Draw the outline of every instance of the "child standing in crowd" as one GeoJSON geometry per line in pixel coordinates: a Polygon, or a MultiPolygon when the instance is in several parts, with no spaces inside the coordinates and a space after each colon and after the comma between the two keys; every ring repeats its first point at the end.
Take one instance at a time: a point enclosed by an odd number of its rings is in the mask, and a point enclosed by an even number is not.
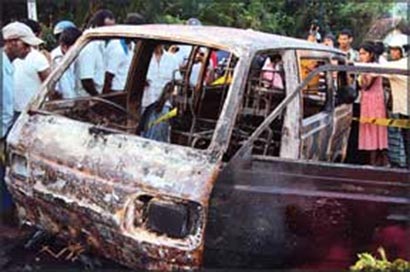
{"type": "MultiPolygon", "coordinates": [[[[359,80],[362,96],[361,94],[360,109],[360,116],[364,118],[386,118],[386,109],[382,84],[382,78],[378,76],[372,76],[368,74],[363,74],[359,80]]],[[[388,148],[387,127],[366,123],[360,123],[359,130],[359,150],[363,150],[369,153],[370,159],[369,163],[372,165],[383,166],[388,164],[387,157],[384,151],[388,148]]],[[[376,55],[375,52],[376,50],[374,44],[370,42],[366,42],[360,46],[359,57],[361,62],[370,63],[375,62],[376,55]]]]}

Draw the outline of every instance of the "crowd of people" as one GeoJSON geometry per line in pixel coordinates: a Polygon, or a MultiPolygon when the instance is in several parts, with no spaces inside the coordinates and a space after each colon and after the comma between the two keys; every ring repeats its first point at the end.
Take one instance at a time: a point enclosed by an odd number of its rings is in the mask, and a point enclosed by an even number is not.
{"type": "MultiPolygon", "coordinates": [[[[49,53],[41,49],[41,28],[38,22],[27,19],[7,24],[1,32],[4,39],[3,61],[3,70],[2,141],[13,122],[26,107],[52,69],[58,67],[62,58],[83,33],[73,22],[63,20],[56,23],[53,30],[58,46],[49,53]]],[[[52,95],[56,98],[72,98],[124,91],[128,69],[132,61],[134,43],[125,39],[113,39],[108,41],[96,41],[88,43],[73,63],[66,69],[58,82],[52,95]]],[[[409,119],[407,77],[391,75],[380,76],[366,74],[359,76],[360,95],[354,106],[354,115],[363,117],[409,119]]],[[[376,124],[359,123],[357,133],[354,124],[352,128],[352,135],[349,145],[367,153],[371,165],[387,165],[410,168],[410,136],[409,129],[380,126],[376,124]]],[[[336,37],[331,33],[321,36],[317,22],[313,22],[307,37],[310,42],[322,42],[325,46],[336,47],[346,53],[347,61],[383,65],[384,67],[407,68],[407,39],[401,40],[402,36],[398,35],[392,39],[385,53],[382,43],[367,41],[362,44],[357,51],[352,48],[353,38],[352,32],[347,29],[340,31],[336,37]]],[[[192,48],[180,45],[166,48],[159,46],[155,49],[148,69],[146,87],[142,101],[143,111],[159,98],[165,85],[176,76],[181,76],[173,72],[183,66],[192,48]]],[[[88,23],[87,28],[116,25],[115,15],[109,10],[104,9],[97,11],[88,23]]],[[[124,24],[136,25],[145,23],[144,18],[135,12],[127,16],[124,24]]],[[[192,68],[190,82],[194,86],[202,62],[198,61],[192,68]]],[[[271,76],[271,80],[277,88],[284,88],[280,78],[271,76]]],[[[201,25],[199,20],[192,18],[185,22],[189,25],[201,25]]],[[[214,52],[209,65],[214,66],[218,58],[214,52]]],[[[273,69],[276,62],[265,63],[266,69],[273,69]]],[[[198,52],[199,59],[206,52],[198,52]]]]}
{"type": "MultiPolygon", "coordinates": [[[[1,38],[3,79],[2,86],[2,118],[0,144],[0,173],[2,200],[2,206],[6,211],[11,203],[11,199],[4,187],[5,161],[5,141],[7,134],[15,120],[28,105],[52,70],[58,67],[63,57],[82,34],[81,30],[72,22],[65,20],[56,23],[53,30],[58,46],[50,52],[43,49],[44,42],[41,38],[41,27],[39,23],[30,19],[24,19],[19,21],[12,22],[2,27],[1,38]]],[[[73,98],[83,95],[97,95],[104,91],[107,92],[123,90],[126,75],[121,74],[120,66],[129,65],[131,57],[127,48],[131,45],[114,40],[106,44],[102,41],[89,43],[76,60],[65,71],[56,85],[53,97],[68,98],[73,98]]],[[[100,10],[93,16],[87,27],[97,27],[115,24],[115,18],[110,10],[100,10]]],[[[140,24],[144,23],[142,16],[138,14],[129,14],[124,24],[140,24]]]]}
{"type": "MultiPolygon", "coordinates": [[[[363,163],[378,166],[387,166],[410,169],[410,129],[381,125],[376,122],[373,124],[362,120],[384,120],[388,118],[392,120],[410,120],[410,107],[408,77],[403,75],[387,74],[380,75],[374,74],[362,74],[357,79],[357,84],[360,90],[353,109],[355,118],[362,118],[359,124],[353,123],[349,141],[348,160],[353,163],[363,163]]],[[[339,32],[337,38],[331,33],[325,35],[322,41],[318,26],[313,22],[307,37],[308,41],[322,43],[327,46],[336,47],[346,53],[347,61],[356,65],[403,69],[408,69],[408,62],[409,39],[405,34],[398,33],[392,36],[388,43],[386,49],[382,41],[364,41],[356,50],[352,48],[353,36],[351,30],[345,29],[339,32]]]]}

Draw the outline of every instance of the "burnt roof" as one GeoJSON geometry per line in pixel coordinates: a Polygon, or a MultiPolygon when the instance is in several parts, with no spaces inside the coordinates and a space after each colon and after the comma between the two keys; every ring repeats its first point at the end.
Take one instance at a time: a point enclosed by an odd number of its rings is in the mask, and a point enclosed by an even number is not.
{"type": "Polygon", "coordinates": [[[176,42],[198,44],[232,51],[241,56],[244,52],[272,49],[305,49],[325,51],[344,54],[337,49],[299,39],[256,31],[233,28],[212,26],[198,26],[176,25],[162,25],[156,24],[154,25],[140,25],[136,26],[124,25],[120,25],[91,29],[86,32],[87,36],[91,37],[100,36],[120,36],[137,37],[164,40],[171,40],[176,42]]]}

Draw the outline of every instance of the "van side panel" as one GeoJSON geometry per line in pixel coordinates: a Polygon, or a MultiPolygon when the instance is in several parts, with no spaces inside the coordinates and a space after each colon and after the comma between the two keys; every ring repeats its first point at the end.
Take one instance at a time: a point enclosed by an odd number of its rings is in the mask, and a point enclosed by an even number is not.
{"type": "MultiPolygon", "coordinates": [[[[257,156],[249,160],[238,160],[223,170],[214,188],[211,200],[205,247],[205,264],[215,263],[220,267],[262,267],[267,268],[304,267],[304,265],[326,263],[335,269],[345,269],[353,263],[358,252],[369,251],[379,244],[377,238],[382,230],[391,226],[409,232],[410,210],[410,187],[409,172],[389,169],[379,169],[368,167],[347,166],[342,164],[310,163],[257,156]],[[340,255],[332,255],[335,251],[347,253],[340,255]]],[[[397,256],[410,258],[410,243],[403,243],[398,249],[397,256]]]]}

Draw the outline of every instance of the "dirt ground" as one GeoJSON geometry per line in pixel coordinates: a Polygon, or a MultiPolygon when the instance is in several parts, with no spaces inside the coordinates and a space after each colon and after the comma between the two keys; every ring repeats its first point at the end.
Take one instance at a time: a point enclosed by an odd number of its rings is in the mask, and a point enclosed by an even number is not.
{"type": "Polygon", "coordinates": [[[33,228],[26,226],[21,227],[14,223],[6,222],[0,221],[0,271],[76,271],[99,270],[104,269],[104,271],[129,271],[128,269],[108,260],[96,257],[76,246],[72,246],[70,251],[66,242],[56,240],[52,237],[44,237],[33,244],[33,237],[37,231],[33,228]]]}

